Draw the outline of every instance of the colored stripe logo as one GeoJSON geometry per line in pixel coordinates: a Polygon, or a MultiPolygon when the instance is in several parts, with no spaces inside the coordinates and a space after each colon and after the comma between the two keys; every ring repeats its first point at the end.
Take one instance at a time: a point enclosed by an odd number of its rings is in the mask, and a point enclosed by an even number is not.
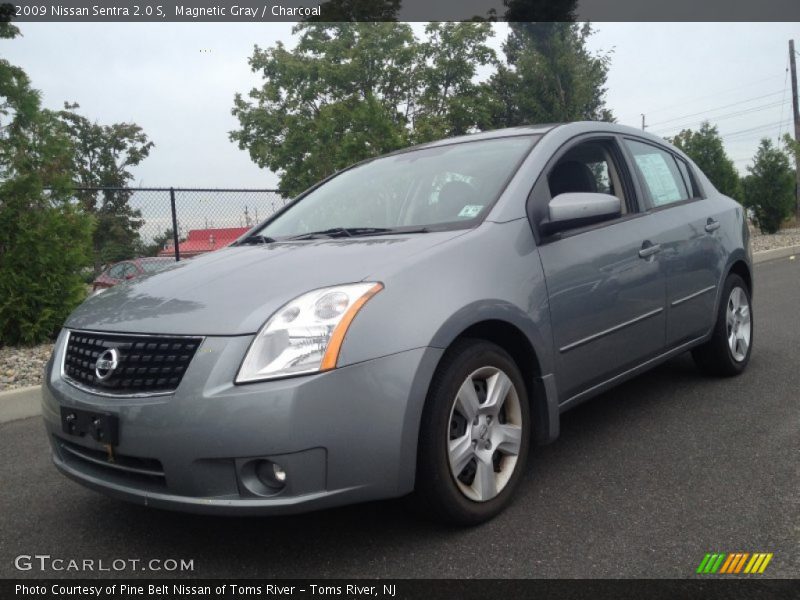
{"type": "Polygon", "coordinates": [[[696,574],[760,574],[764,572],[767,566],[773,557],[773,553],[707,553],[696,570],[696,574]]]}

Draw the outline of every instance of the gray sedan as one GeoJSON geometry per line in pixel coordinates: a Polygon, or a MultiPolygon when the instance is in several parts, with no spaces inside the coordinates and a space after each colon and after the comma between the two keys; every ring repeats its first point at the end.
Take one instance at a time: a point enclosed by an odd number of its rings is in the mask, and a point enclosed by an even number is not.
{"type": "Polygon", "coordinates": [[[42,409],[57,469],[81,484],[112,496],[150,506],[190,511],[241,514],[282,514],[410,494],[426,514],[456,523],[476,523],[490,518],[508,505],[523,473],[530,445],[552,442],[558,436],[560,414],[599,393],[689,349],[701,370],[718,376],[738,375],[747,366],[753,343],[751,256],[743,207],[719,193],[689,158],[659,138],[605,122],[516,128],[439,141],[362,162],[316,185],[228,248],[118,286],[87,300],[66,320],[47,370],[42,409]]]}

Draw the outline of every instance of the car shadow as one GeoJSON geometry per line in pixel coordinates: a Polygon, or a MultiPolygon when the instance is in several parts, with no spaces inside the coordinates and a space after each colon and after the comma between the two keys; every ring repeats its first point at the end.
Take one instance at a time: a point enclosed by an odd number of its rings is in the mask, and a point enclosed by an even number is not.
{"type": "MultiPolygon", "coordinates": [[[[484,544],[487,532],[513,534],[516,520],[544,512],[559,499],[579,463],[587,456],[601,454],[611,439],[630,427],[632,422],[657,420],[657,413],[674,401],[676,390],[701,387],[714,381],[700,374],[687,354],[676,358],[562,415],[561,436],[555,443],[533,449],[523,481],[509,510],[487,524],[472,528],[449,527],[409,510],[407,499],[374,502],[299,515],[272,517],[227,517],[186,514],[132,505],[87,492],[79,505],[80,510],[65,517],[67,522],[77,519],[87,535],[101,534],[115,547],[142,556],[192,557],[197,567],[194,573],[163,573],[170,576],[308,577],[309,572],[321,577],[349,577],[369,573],[398,576],[397,561],[401,556],[424,552],[446,552],[466,544],[484,544]]],[[[408,576],[455,576],[447,573],[425,572],[408,576]]]]}

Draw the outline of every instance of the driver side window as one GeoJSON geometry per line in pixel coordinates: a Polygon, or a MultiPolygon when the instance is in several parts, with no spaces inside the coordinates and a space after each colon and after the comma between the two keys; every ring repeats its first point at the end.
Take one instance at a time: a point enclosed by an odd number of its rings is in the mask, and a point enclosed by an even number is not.
{"type": "Polygon", "coordinates": [[[620,201],[621,214],[627,214],[629,210],[620,175],[620,171],[615,163],[609,142],[594,140],[579,144],[567,152],[552,169],[548,176],[548,182],[551,198],[563,193],[580,192],[602,193],[616,196],[620,201]]]}

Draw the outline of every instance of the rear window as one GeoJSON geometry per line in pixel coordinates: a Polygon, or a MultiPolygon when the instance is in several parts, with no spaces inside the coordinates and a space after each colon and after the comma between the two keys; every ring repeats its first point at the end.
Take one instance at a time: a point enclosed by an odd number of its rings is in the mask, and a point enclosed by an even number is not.
{"type": "Polygon", "coordinates": [[[146,261],[141,261],[141,267],[145,273],[154,273],[162,270],[166,268],[175,262],[173,259],[164,259],[166,260],[146,261]]]}

